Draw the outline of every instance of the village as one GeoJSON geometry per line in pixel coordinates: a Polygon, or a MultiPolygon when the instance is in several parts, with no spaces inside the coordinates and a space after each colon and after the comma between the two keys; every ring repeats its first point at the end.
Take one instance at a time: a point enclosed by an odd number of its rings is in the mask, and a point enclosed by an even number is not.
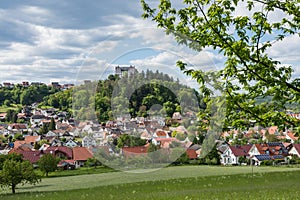
{"type": "MultiPolygon", "coordinates": [[[[109,121],[101,124],[96,121],[86,121],[82,122],[69,117],[69,113],[65,112],[60,112],[55,108],[39,109],[36,104],[31,106],[26,106],[17,116],[22,119],[27,123],[0,124],[0,135],[2,139],[0,154],[10,154],[15,153],[23,155],[23,159],[28,160],[35,166],[44,154],[51,154],[61,159],[57,167],[62,167],[67,166],[73,169],[82,167],[87,160],[94,157],[94,153],[100,149],[105,150],[109,154],[113,154],[120,157],[131,158],[141,155],[147,154],[150,145],[154,145],[158,149],[171,149],[175,142],[184,149],[190,163],[198,163],[195,161],[201,158],[201,146],[197,133],[188,133],[187,128],[180,124],[187,115],[182,116],[179,112],[173,114],[172,120],[176,122],[177,126],[172,127],[166,125],[165,119],[161,117],[153,118],[147,118],[139,117],[130,119],[121,117],[113,121],[109,121]],[[139,146],[134,145],[128,146],[125,143],[116,154],[115,142],[121,135],[131,135],[139,138],[145,141],[145,145],[139,146]],[[48,130],[40,130],[53,126],[48,130]]],[[[218,155],[214,164],[229,165],[286,165],[295,163],[300,157],[300,149],[299,138],[290,130],[280,131],[276,125],[268,128],[256,127],[252,127],[245,131],[231,130],[221,133],[219,138],[215,142],[218,155]]],[[[0,119],[4,120],[7,113],[0,113],[0,119]]],[[[188,116],[191,120],[195,120],[195,116],[190,113],[188,116]]],[[[295,118],[299,115],[293,115],[295,118]]]]}

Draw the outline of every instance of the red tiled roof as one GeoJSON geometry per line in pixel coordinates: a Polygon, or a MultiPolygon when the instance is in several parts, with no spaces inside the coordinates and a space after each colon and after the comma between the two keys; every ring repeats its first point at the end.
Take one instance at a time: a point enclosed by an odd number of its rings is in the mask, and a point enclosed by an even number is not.
{"type": "Polygon", "coordinates": [[[27,160],[31,162],[31,163],[35,163],[40,159],[41,155],[41,151],[24,150],[18,149],[12,149],[10,152],[9,150],[9,154],[15,153],[23,155],[23,160],[27,160]]]}
{"type": "Polygon", "coordinates": [[[50,153],[51,151],[55,153],[56,155],[59,152],[63,153],[64,155],[65,153],[66,158],[71,159],[69,158],[73,158],[73,152],[71,148],[64,146],[60,146],[54,147],[56,146],[52,146],[48,147],[45,151],[45,153],[50,153]]]}
{"type": "Polygon", "coordinates": [[[14,148],[16,149],[20,146],[26,143],[25,141],[17,140],[14,142],[14,148]]]}
{"type": "Polygon", "coordinates": [[[38,162],[41,156],[41,151],[20,151],[19,153],[23,155],[23,159],[25,160],[29,160],[31,163],[35,163],[38,162]]]}
{"type": "Polygon", "coordinates": [[[252,145],[238,145],[236,146],[229,146],[229,147],[234,155],[237,156],[247,156],[250,149],[251,149],[252,145]]]}
{"type": "Polygon", "coordinates": [[[92,154],[87,148],[83,147],[76,147],[74,148],[73,149],[73,158],[74,160],[85,161],[89,158],[92,158],[93,156],[92,154]]]}
{"type": "Polygon", "coordinates": [[[27,143],[28,144],[37,142],[40,138],[40,136],[26,136],[25,139],[25,143],[27,143]]]}
{"type": "Polygon", "coordinates": [[[10,124],[9,126],[13,129],[17,129],[18,130],[23,129],[27,129],[26,125],[24,124],[10,124]]]}

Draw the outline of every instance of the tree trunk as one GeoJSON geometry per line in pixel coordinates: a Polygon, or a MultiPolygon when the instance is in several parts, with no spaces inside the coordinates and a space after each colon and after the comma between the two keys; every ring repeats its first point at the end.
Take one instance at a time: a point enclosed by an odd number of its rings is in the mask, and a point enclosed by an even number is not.
{"type": "Polygon", "coordinates": [[[48,177],[48,172],[46,172],[46,177],[48,177]]]}
{"type": "Polygon", "coordinates": [[[12,185],[12,193],[15,194],[15,187],[16,187],[13,183],[12,185]]]}

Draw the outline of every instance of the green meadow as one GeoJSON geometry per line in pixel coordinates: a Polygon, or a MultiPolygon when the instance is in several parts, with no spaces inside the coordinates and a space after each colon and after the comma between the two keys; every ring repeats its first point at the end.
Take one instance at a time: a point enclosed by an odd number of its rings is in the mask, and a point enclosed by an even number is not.
{"type": "Polygon", "coordinates": [[[235,167],[201,166],[182,166],[180,167],[170,167],[150,172],[137,171],[129,172],[111,172],[99,174],[91,174],[63,177],[43,178],[41,183],[35,186],[27,185],[19,186],[15,195],[11,195],[8,189],[3,190],[0,199],[10,200],[20,199],[24,200],[29,199],[110,199],[243,199],[247,198],[256,199],[297,199],[300,195],[300,168],[276,167],[235,167]]]}

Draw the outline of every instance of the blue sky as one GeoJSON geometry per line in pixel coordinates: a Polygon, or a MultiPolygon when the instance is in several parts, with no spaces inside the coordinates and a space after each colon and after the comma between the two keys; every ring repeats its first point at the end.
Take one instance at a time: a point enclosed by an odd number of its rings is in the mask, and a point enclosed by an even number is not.
{"type": "MultiPolygon", "coordinates": [[[[30,81],[39,81],[47,83],[54,81],[58,81],[62,83],[77,83],[86,79],[100,79],[106,78],[108,74],[113,73],[114,67],[118,65],[134,65],[140,71],[149,68],[154,70],[158,69],[175,77],[179,77],[182,81],[195,86],[195,82],[184,76],[175,66],[176,61],[180,59],[186,61],[191,65],[199,66],[205,69],[215,69],[220,68],[223,62],[223,57],[211,51],[194,52],[182,46],[178,46],[171,36],[166,36],[162,30],[157,29],[155,24],[149,20],[145,20],[141,18],[142,11],[139,0],[126,1],[122,0],[98,1],[94,0],[65,0],[61,1],[55,0],[2,0],[0,6],[0,83],[7,81],[15,82],[30,81]]],[[[294,66],[296,73],[300,72],[299,65],[300,42],[298,37],[290,37],[273,48],[270,54],[275,58],[282,60],[284,64],[290,64],[294,66]]]]}

